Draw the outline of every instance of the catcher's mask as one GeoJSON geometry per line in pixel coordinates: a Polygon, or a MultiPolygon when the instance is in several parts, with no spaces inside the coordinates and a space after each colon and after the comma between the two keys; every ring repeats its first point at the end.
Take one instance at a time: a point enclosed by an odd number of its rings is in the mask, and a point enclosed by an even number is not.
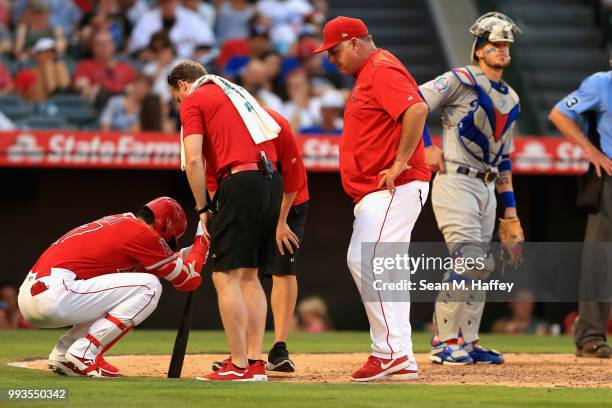
{"type": "Polygon", "coordinates": [[[490,12],[479,17],[469,30],[474,37],[470,56],[472,63],[477,63],[478,60],[474,52],[487,43],[504,42],[514,43],[514,34],[521,33],[521,31],[513,20],[507,16],[499,12],[490,12]]]}
{"type": "Polygon", "coordinates": [[[144,205],[153,213],[154,217],[153,229],[158,232],[163,239],[172,247],[177,245],[177,240],[185,233],[187,225],[186,214],[178,202],[170,197],[159,197],[144,205]]]}

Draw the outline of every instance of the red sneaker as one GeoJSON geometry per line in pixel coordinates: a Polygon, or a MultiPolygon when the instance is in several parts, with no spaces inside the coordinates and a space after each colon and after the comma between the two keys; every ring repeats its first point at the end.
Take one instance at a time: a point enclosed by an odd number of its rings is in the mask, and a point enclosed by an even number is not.
{"type": "Polygon", "coordinates": [[[229,359],[223,368],[201,377],[196,377],[197,380],[208,381],[255,381],[252,373],[249,369],[249,367],[243,369],[237,368],[229,359]]]}
{"type": "Polygon", "coordinates": [[[358,370],[351,375],[351,380],[354,381],[363,382],[372,381],[383,378],[390,374],[392,374],[408,367],[410,363],[407,355],[394,359],[386,359],[370,356],[364,365],[358,370]]]}
{"type": "Polygon", "coordinates": [[[414,380],[418,378],[418,370],[416,361],[412,360],[413,361],[409,361],[409,365],[405,368],[388,375],[387,375],[385,379],[393,381],[401,381],[414,380]]]}
{"type": "Polygon", "coordinates": [[[251,373],[254,381],[267,381],[266,368],[266,362],[262,360],[258,360],[252,364],[249,365],[248,369],[251,373]]]}

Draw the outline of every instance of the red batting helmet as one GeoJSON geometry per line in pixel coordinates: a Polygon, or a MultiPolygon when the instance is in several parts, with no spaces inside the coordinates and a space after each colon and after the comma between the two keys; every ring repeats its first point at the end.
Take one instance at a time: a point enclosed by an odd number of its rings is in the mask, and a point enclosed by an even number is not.
{"type": "Polygon", "coordinates": [[[153,229],[159,233],[164,240],[169,241],[175,241],[183,235],[187,226],[186,214],[178,202],[170,197],[159,197],[144,205],[151,210],[155,217],[153,229]]]}

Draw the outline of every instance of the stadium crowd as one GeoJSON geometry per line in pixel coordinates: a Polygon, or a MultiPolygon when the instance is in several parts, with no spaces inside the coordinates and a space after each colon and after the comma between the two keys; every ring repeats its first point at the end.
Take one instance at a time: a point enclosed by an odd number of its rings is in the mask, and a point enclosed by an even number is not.
{"type": "Polygon", "coordinates": [[[167,73],[181,60],[195,60],[203,64],[210,73],[221,75],[244,87],[263,103],[278,111],[288,119],[295,132],[341,134],[344,100],[350,86],[324,56],[312,52],[318,46],[327,8],[327,0],[0,0],[0,130],[19,128],[43,129],[49,128],[98,129],[109,131],[174,131],[179,127],[177,111],[166,84],[167,73]]]}

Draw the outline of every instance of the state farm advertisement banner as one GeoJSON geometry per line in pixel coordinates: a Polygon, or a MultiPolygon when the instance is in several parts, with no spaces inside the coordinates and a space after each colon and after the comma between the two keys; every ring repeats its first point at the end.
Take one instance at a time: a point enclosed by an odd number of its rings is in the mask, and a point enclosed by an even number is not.
{"type": "MultiPolygon", "coordinates": [[[[141,169],[178,170],[180,166],[180,143],[176,134],[153,133],[111,133],[68,131],[16,131],[0,133],[0,167],[39,167],[141,169]]],[[[513,171],[518,174],[561,175],[577,175],[583,173],[588,167],[581,150],[574,144],[560,137],[544,136],[520,136],[515,139],[515,151],[513,155],[513,171]]],[[[301,150],[306,167],[310,172],[338,172],[339,137],[335,136],[297,136],[296,139],[301,150]]],[[[439,138],[434,137],[434,142],[439,145],[439,138]]]]}

